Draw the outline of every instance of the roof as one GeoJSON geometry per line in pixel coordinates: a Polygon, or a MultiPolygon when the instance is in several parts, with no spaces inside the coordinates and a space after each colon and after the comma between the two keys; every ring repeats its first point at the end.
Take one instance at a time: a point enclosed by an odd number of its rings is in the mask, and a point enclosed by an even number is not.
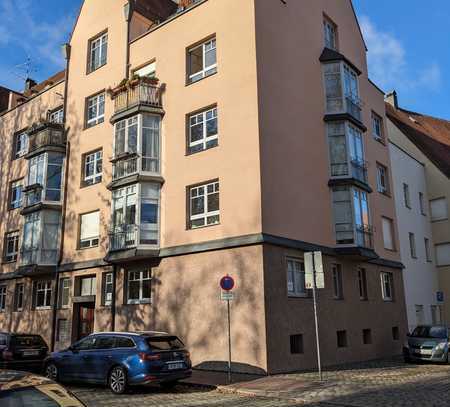
{"type": "Polygon", "coordinates": [[[95,332],[94,335],[103,335],[101,334],[108,335],[120,335],[139,336],[148,336],[163,335],[167,335],[169,334],[165,332],[151,331],[138,331],[134,332],[95,332]]]}
{"type": "Polygon", "coordinates": [[[24,92],[24,95],[28,97],[31,96],[36,93],[39,93],[47,87],[59,82],[65,79],[65,70],[62,70],[41,82],[31,88],[31,91],[24,92]]]}
{"type": "Polygon", "coordinates": [[[450,121],[394,107],[390,103],[386,103],[386,112],[387,116],[402,133],[447,177],[450,178],[450,121]]]}

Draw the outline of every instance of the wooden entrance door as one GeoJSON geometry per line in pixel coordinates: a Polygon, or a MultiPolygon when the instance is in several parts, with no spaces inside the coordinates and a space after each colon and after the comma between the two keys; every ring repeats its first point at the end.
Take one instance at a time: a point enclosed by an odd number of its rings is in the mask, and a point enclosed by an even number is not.
{"type": "Polygon", "coordinates": [[[78,332],[78,336],[77,340],[81,339],[93,333],[94,329],[94,318],[95,304],[80,304],[79,307],[78,332]]]}

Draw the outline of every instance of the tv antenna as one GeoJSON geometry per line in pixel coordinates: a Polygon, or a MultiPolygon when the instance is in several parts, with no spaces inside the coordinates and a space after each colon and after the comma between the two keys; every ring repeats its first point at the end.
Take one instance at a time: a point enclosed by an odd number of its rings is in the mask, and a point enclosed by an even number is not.
{"type": "Polygon", "coordinates": [[[34,62],[30,56],[28,55],[25,62],[14,66],[14,70],[12,73],[17,77],[25,81],[25,80],[30,78],[32,74],[37,72],[38,70],[35,65],[34,62]]]}

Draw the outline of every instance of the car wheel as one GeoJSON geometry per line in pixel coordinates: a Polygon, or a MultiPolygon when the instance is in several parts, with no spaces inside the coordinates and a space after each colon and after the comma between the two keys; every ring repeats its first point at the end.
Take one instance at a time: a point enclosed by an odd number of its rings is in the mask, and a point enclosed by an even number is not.
{"type": "Polygon", "coordinates": [[[163,382],[161,383],[161,387],[164,389],[172,389],[178,384],[178,380],[173,380],[175,381],[171,381],[163,382]]]}
{"type": "Polygon", "coordinates": [[[110,390],[115,394],[122,394],[126,392],[127,388],[127,375],[125,369],[119,366],[112,369],[109,375],[109,381],[108,379],[110,390]]]}
{"type": "Polygon", "coordinates": [[[53,363],[49,363],[46,367],[45,372],[45,376],[50,379],[54,381],[57,381],[58,379],[58,370],[55,364],[53,363]]]}

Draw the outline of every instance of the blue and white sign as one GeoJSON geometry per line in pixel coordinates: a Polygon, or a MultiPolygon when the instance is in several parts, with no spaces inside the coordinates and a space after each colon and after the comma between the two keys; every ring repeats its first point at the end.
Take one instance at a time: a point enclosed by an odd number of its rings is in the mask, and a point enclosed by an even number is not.
{"type": "Polygon", "coordinates": [[[444,293],[441,291],[437,291],[436,294],[436,298],[438,303],[444,303],[444,293]]]}

